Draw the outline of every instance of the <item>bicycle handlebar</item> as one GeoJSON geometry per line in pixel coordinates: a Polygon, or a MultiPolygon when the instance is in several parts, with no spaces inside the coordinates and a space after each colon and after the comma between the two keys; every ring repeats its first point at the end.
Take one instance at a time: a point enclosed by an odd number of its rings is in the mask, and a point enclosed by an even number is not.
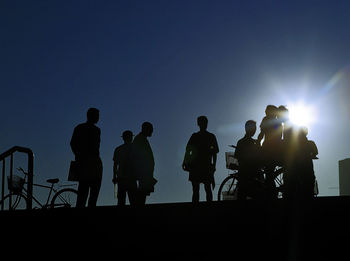
{"type": "Polygon", "coordinates": [[[18,167],[20,168],[17,168],[17,170],[21,171],[24,175],[28,175],[28,172],[25,172],[22,167],[18,167]]]}

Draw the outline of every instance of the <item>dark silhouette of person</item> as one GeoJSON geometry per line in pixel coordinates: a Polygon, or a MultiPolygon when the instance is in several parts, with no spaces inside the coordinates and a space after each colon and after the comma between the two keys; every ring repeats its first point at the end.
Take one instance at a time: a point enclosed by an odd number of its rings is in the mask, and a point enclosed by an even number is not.
{"type": "Polygon", "coordinates": [[[252,120],[248,120],[245,124],[245,136],[238,141],[235,152],[234,157],[237,158],[239,167],[238,178],[238,200],[244,200],[248,197],[256,199],[263,195],[261,194],[262,190],[262,185],[263,178],[261,170],[261,148],[258,141],[252,138],[256,132],[256,122],[252,120]]]}
{"type": "Polygon", "coordinates": [[[122,133],[122,137],[124,142],[125,143],[115,148],[113,156],[113,163],[114,161],[113,170],[113,177],[112,182],[118,186],[117,199],[118,197],[118,205],[126,205],[126,193],[128,196],[129,202],[131,205],[135,205],[137,187],[137,183],[136,179],[132,170],[132,146],[133,134],[131,130],[127,130],[122,133]]]}
{"type": "Polygon", "coordinates": [[[282,130],[283,142],[288,142],[292,139],[293,135],[293,132],[295,132],[294,127],[295,127],[292,123],[289,118],[289,110],[284,106],[282,105],[278,107],[277,116],[278,120],[282,125],[282,130]]]}
{"type": "Polygon", "coordinates": [[[277,112],[278,108],[276,106],[272,105],[267,105],[266,109],[265,110],[265,115],[261,122],[260,127],[260,132],[257,140],[260,145],[262,143],[261,142],[264,138],[264,143],[268,143],[272,142],[275,138],[275,136],[279,137],[279,134],[276,130],[278,129],[277,112]]]}
{"type": "Polygon", "coordinates": [[[281,121],[277,119],[278,112],[278,108],[273,105],[268,105],[265,110],[266,115],[263,119],[260,125],[260,132],[258,136],[258,143],[260,144],[263,138],[262,149],[262,154],[264,158],[265,174],[265,179],[267,190],[267,195],[269,199],[273,199],[277,198],[278,194],[275,183],[274,178],[274,171],[276,167],[279,163],[278,159],[280,151],[282,139],[282,125],[281,121]]]}
{"type": "Polygon", "coordinates": [[[154,175],[154,170],[155,164],[153,152],[149,142],[147,138],[152,136],[153,132],[153,125],[149,122],[143,122],[141,132],[135,136],[132,147],[133,167],[133,171],[138,183],[136,200],[136,204],[141,205],[145,205],[146,201],[146,197],[150,195],[150,193],[154,192],[154,186],[157,182],[153,175],[154,175]]]}
{"type": "Polygon", "coordinates": [[[307,138],[308,131],[306,127],[300,127],[295,129],[294,139],[290,141],[287,148],[290,152],[288,156],[286,167],[286,171],[284,175],[284,192],[283,197],[288,200],[301,200],[310,199],[314,197],[315,174],[314,175],[313,159],[317,159],[318,150],[316,144],[312,141],[307,138]]]}
{"type": "Polygon", "coordinates": [[[187,144],[186,149],[185,155],[182,167],[185,171],[189,171],[189,179],[192,184],[193,193],[192,198],[192,202],[195,203],[199,202],[200,192],[200,184],[203,183],[205,188],[206,196],[206,201],[212,201],[213,198],[211,186],[215,186],[214,174],[216,167],[217,154],[219,151],[219,149],[215,135],[207,131],[208,121],[207,116],[199,116],[197,119],[197,123],[200,129],[200,131],[192,134],[187,144]]]}
{"type": "Polygon", "coordinates": [[[318,159],[317,154],[318,156],[318,149],[315,142],[313,140],[309,140],[307,137],[308,133],[308,128],[304,126],[303,128],[302,126],[302,131],[303,131],[307,140],[308,146],[308,152],[310,153],[310,157],[313,159],[318,159]]]}
{"type": "Polygon", "coordinates": [[[96,206],[97,201],[101,185],[102,175],[103,168],[99,150],[100,148],[100,138],[101,130],[95,125],[99,120],[99,110],[95,108],[89,108],[87,112],[87,121],[76,126],[73,133],[70,143],[71,148],[75,156],[75,160],[79,163],[79,180],[78,193],[76,205],[78,207],[85,207],[88,196],[89,196],[88,205],[90,207],[96,206]]]}

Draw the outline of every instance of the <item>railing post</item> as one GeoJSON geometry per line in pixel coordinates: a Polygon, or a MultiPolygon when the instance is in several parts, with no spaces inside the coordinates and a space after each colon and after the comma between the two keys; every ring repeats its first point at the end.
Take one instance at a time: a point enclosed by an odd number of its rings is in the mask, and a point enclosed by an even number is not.
{"type": "MultiPolygon", "coordinates": [[[[13,152],[10,156],[10,173],[9,180],[10,178],[9,183],[10,181],[12,186],[13,185],[12,181],[13,183],[13,152]]],[[[10,193],[9,202],[9,209],[12,210],[11,208],[12,206],[12,193],[10,193]]]]}
{"type": "Polygon", "coordinates": [[[2,171],[2,184],[1,188],[2,190],[1,195],[1,199],[2,203],[1,206],[1,210],[4,210],[4,201],[3,203],[4,198],[5,180],[5,159],[2,160],[3,165],[2,168],[3,166],[2,171]]]}
{"type": "MultiPolygon", "coordinates": [[[[1,197],[2,199],[1,210],[5,209],[4,208],[4,204],[3,199],[4,199],[5,179],[5,162],[6,158],[10,156],[11,157],[10,176],[11,181],[12,181],[13,163],[13,154],[17,151],[28,154],[28,171],[27,192],[27,209],[32,209],[33,187],[33,183],[34,161],[34,155],[32,151],[28,148],[18,146],[14,146],[14,147],[1,154],[0,155],[0,159],[3,163],[2,178],[2,182],[1,189],[2,187],[1,197]]],[[[10,201],[12,200],[10,195],[10,201]]]]}

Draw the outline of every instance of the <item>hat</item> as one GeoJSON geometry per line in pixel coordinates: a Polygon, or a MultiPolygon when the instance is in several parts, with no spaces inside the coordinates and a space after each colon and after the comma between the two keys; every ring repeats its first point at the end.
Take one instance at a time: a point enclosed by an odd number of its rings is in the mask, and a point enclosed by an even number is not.
{"type": "Polygon", "coordinates": [[[134,136],[132,132],[133,131],[127,130],[122,133],[122,137],[123,139],[127,137],[131,137],[134,136]]]}

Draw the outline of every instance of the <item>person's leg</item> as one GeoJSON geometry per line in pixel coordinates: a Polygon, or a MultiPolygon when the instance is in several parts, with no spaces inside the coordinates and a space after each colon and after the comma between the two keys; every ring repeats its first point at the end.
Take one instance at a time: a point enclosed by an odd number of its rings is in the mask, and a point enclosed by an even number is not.
{"type": "Polygon", "coordinates": [[[195,203],[199,202],[199,197],[200,183],[198,182],[192,181],[192,187],[193,191],[192,198],[192,202],[195,203]]]}
{"type": "Polygon", "coordinates": [[[126,204],[126,191],[127,193],[125,186],[121,185],[123,184],[118,184],[118,195],[117,193],[118,201],[118,205],[122,205],[122,206],[126,204]]]}
{"type": "Polygon", "coordinates": [[[141,205],[145,205],[146,203],[146,194],[144,192],[140,191],[138,191],[136,195],[136,204],[140,206],[141,205]]]}
{"type": "Polygon", "coordinates": [[[307,173],[305,173],[299,183],[299,188],[300,198],[302,199],[309,200],[313,198],[314,196],[314,192],[315,178],[307,173]]]}
{"type": "Polygon", "coordinates": [[[240,200],[246,200],[247,198],[247,189],[246,182],[242,179],[241,178],[238,182],[238,188],[237,199],[240,200]]]}
{"type": "Polygon", "coordinates": [[[130,181],[128,188],[127,194],[128,192],[128,197],[130,205],[134,205],[136,204],[137,196],[137,182],[135,181],[130,181]]]}
{"type": "Polygon", "coordinates": [[[211,183],[205,183],[204,186],[206,194],[206,201],[211,202],[213,198],[211,187],[211,183]]]}
{"type": "Polygon", "coordinates": [[[97,202],[98,197],[101,185],[101,180],[93,182],[90,183],[90,193],[88,202],[88,206],[91,207],[95,207],[97,202]]]}
{"type": "Polygon", "coordinates": [[[87,198],[88,197],[89,189],[89,185],[85,182],[79,182],[78,189],[78,193],[77,198],[76,207],[85,207],[87,198]]]}

